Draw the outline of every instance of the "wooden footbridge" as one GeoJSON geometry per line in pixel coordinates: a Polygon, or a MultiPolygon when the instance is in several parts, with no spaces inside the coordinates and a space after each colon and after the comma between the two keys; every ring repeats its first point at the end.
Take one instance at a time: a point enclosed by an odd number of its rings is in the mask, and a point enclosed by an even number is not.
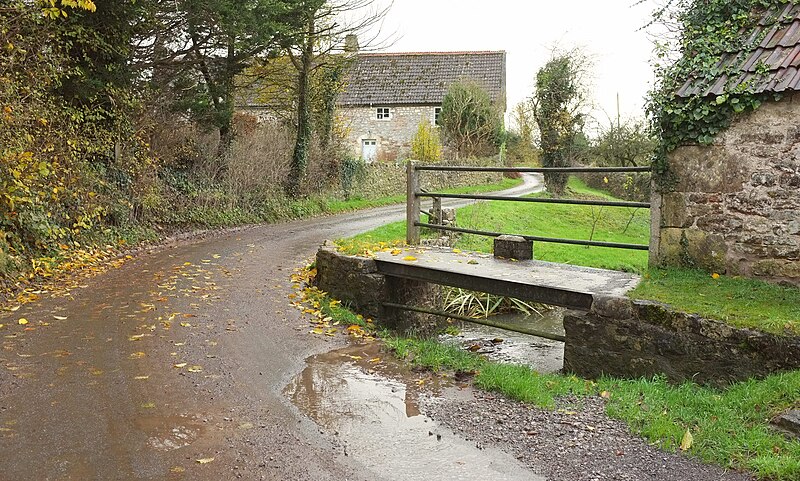
{"type": "MultiPolygon", "coordinates": [[[[534,202],[585,205],[648,208],[650,203],[585,199],[558,199],[546,197],[509,197],[498,195],[477,195],[430,193],[420,188],[419,172],[423,171],[544,172],[576,173],[581,172],[649,172],[650,167],[606,168],[520,168],[427,166],[408,164],[407,243],[412,246],[400,252],[382,252],[377,254],[376,263],[379,273],[391,277],[431,283],[515,298],[526,301],[552,305],[588,312],[596,296],[622,296],[639,282],[639,276],[623,272],[532,260],[501,259],[491,255],[469,254],[449,249],[416,247],[420,238],[420,228],[497,237],[505,233],[484,231],[420,222],[421,198],[426,197],[436,199],[449,198],[519,202],[534,202]]],[[[564,239],[514,234],[528,241],[544,242],[638,250],[648,250],[648,245],[615,243],[580,239],[564,239]]],[[[560,340],[564,337],[557,336],[444,313],[425,308],[386,302],[385,307],[445,316],[560,340]]]]}

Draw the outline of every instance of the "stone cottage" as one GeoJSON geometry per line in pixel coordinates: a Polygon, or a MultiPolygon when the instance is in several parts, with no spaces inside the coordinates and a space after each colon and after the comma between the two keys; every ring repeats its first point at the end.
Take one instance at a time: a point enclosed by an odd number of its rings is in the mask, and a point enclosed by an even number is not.
{"type": "Polygon", "coordinates": [[[345,90],[338,99],[338,115],[354,153],[369,162],[377,160],[392,161],[407,155],[410,150],[410,142],[422,120],[437,125],[443,99],[451,83],[461,80],[475,81],[486,90],[495,104],[505,111],[506,73],[506,55],[504,51],[485,51],[478,52],[359,53],[349,75],[345,90]]]}
{"type": "Polygon", "coordinates": [[[765,94],[763,104],[755,111],[737,116],[730,127],[707,146],[688,145],[677,148],[668,157],[669,170],[675,174],[677,183],[669,192],[655,195],[653,201],[653,236],[651,247],[651,262],[660,265],[693,265],[721,273],[761,278],[800,286],[800,6],[789,4],[776,6],[765,14],[750,38],[764,38],[753,50],[724,55],[721,61],[734,66],[739,75],[722,76],[709,82],[687,81],[677,94],[686,97],[694,95],[718,96],[725,88],[749,82],[755,85],[755,92],[765,94]]]}

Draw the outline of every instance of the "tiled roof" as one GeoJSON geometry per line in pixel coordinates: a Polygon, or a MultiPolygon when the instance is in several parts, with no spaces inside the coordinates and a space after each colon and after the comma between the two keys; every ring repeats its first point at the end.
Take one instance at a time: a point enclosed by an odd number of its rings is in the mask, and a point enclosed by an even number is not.
{"type": "Polygon", "coordinates": [[[490,51],[486,52],[432,52],[410,53],[374,53],[360,54],[351,71],[345,91],[339,96],[339,104],[343,106],[430,104],[441,104],[449,86],[455,81],[468,79],[474,81],[485,88],[494,102],[504,106],[506,77],[505,60],[506,55],[504,51],[490,51]]]}
{"type": "Polygon", "coordinates": [[[689,79],[678,91],[678,96],[685,97],[697,95],[718,95],[737,86],[753,83],[752,91],[756,93],[767,92],[782,92],[788,90],[800,90],[800,5],[789,3],[769,8],[748,37],[746,44],[749,45],[761,40],[757,45],[743,51],[723,53],[718,64],[719,70],[734,72],[732,75],[722,74],[715,78],[707,79],[689,79]],[[766,75],[757,72],[765,69],[766,75]]]}

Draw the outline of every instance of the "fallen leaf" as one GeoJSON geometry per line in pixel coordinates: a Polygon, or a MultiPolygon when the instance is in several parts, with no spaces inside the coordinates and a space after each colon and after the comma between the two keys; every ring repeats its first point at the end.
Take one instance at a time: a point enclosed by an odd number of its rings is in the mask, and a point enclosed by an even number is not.
{"type": "Polygon", "coordinates": [[[181,322],[180,325],[182,327],[192,327],[192,325],[190,323],[186,322],[181,322]]]}
{"type": "Polygon", "coordinates": [[[712,279],[716,279],[715,280],[720,278],[720,274],[719,274],[715,272],[711,274],[712,279]]]}
{"type": "Polygon", "coordinates": [[[611,395],[610,392],[606,391],[602,391],[600,394],[601,397],[605,399],[610,399],[611,395]]]}
{"type": "Polygon", "coordinates": [[[196,462],[200,464],[206,464],[211,463],[216,458],[212,457],[209,457],[211,458],[205,458],[197,459],[196,462]]]}
{"type": "Polygon", "coordinates": [[[138,359],[143,358],[147,355],[145,353],[140,351],[141,352],[135,352],[129,355],[129,358],[134,359],[138,359]]]}
{"type": "Polygon", "coordinates": [[[180,466],[175,466],[171,468],[170,467],[170,472],[175,473],[181,473],[185,472],[185,468],[180,466]]]}
{"type": "Polygon", "coordinates": [[[202,367],[198,365],[195,365],[188,368],[187,371],[193,373],[200,372],[204,371],[202,367]]]}
{"type": "Polygon", "coordinates": [[[140,334],[138,335],[134,335],[129,337],[128,340],[131,341],[137,341],[141,340],[144,336],[144,334],[140,334]]]}
{"type": "Polygon", "coordinates": [[[417,258],[413,256],[406,256],[402,258],[403,261],[414,262],[412,261],[417,261],[417,258]]]}
{"type": "Polygon", "coordinates": [[[174,364],[174,367],[179,369],[184,367],[188,364],[185,362],[182,363],[174,364]]]}
{"type": "Polygon", "coordinates": [[[66,316],[60,316],[54,315],[53,318],[60,321],[66,320],[69,318],[66,316]]]}
{"type": "Polygon", "coordinates": [[[381,360],[381,358],[377,357],[376,357],[369,360],[370,363],[379,363],[381,360]]]}
{"type": "Polygon", "coordinates": [[[134,379],[137,380],[145,380],[149,379],[149,375],[145,375],[143,376],[135,376],[134,379]]]}
{"type": "Polygon", "coordinates": [[[28,320],[24,318],[20,318],[18,321],[18,324],[21,325],[26,325],[30,322],[28,320]]]}
{"type": "Polygon", "coordinates": [[[471,265],[475,265],[479,264],[476,260],[472,259],[471,259],[466,263],[471,265]]]}
{"type": "Polygon", "coordinates": [[[680,444],[680,450],[682,451],[686,451],[690,449],[693,443],[693,436],[688,428],[684,434],[680,444]]]}
{"type": "Polygon", "coordinates": [[[155,403],[151,402],[148,402],[141,405],[141,407],[145,409],[151,409],[155,408],[155,403]]]}

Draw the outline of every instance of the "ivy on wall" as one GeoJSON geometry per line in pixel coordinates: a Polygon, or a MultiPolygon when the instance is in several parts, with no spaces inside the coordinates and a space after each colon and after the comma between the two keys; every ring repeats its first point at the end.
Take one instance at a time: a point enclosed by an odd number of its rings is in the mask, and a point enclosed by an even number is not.
{"type": "Polygon", "coordinates": [[[692,144],[708,145],[712,143],[717,134],[728,128],[736,115],[755,110],[765,101],[780,98],[775,93],[756,93],[755,89],[769,69],[763,64],[757,65],[755,78],[745,83],[737,83],[739,62],[731,62],[723,66],[720,61],[724,53],[746,52],[754,50],[762,40],[768,29],[760,35],[753,36],[754,29],[769,8],[779,13],[787,3],[798,4],[799,0],[672,0],[654,14],[653,22],[667,26],[668,32],[677,27],[680,36],[661,43],[655,68],[658,81],[655,89],[650,92],[647,108],[654,132],[660,140],[654,159],[654,177],[661,190],[670,190],[675,180],[668,167],[667,154],[681,145],[692,144]],[[702,92],[686,97],[678,97],[677,92],[686,81],[691,79],[699,85],[707,87],[723,76],[732,79],[719,95],[702,96],[702,92]]]}

